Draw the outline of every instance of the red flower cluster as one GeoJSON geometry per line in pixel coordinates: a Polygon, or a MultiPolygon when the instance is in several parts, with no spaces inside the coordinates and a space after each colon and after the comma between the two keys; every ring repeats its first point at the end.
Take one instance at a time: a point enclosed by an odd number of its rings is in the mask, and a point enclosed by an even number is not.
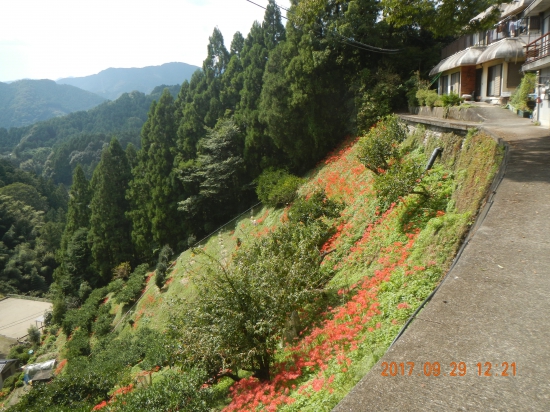
{"type": "Polygon", "coordinates": [[[133,384],[128,385],[115,390],[108,401],[104,400],[98,404],[93,407],[92,411],[100,410],[106,407],[110,404],[112,404],[117,401],[116,400],[117,396],[124,395],[132,391],[134,387],[133,384]]]}
{"type": "Polygon", "coordinates": [[[54,374],[55,372],[55,376],[56,375],[60,374],[66,365],[67,363],[67,359],[62,359],[56,368],[54,374]]]}

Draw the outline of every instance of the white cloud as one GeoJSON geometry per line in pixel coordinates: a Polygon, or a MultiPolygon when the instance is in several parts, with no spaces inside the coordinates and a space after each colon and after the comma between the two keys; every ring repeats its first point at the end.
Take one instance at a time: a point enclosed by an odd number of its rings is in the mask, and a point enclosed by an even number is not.
{"type": "MultiPolygon", "coordinates": [[[[208,40],[215,26],[221,30],[228,48],[235,32],[240,31],[246,36],[254,20],[262,21],[264,10],[244,0],[89,0],[85,1],[65,0],[9,0],[9,4],[2,12],[2,22],[0,26],[0,82],[24,78],[45,78],[56,79],[61,77],[90,75],[110,67],[141,67],[179,61],[200,66],[205,57],[208,40]]],[[[289,0],[277,1],[283,7],[289,7],[289,0]]],[[[260,5],[267,6],[267,0],[254,0],[260,5]]]]}

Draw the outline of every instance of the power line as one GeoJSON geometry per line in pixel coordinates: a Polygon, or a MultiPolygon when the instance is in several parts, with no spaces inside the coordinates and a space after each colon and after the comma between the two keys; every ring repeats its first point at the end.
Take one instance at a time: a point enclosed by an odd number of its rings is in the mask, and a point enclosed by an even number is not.
{"type": "Polygon", "coordinates": [[[374,46],[368,45],[350,38],[346,37],[341,34],[337,32],[336,33],[336,34],[346,41],[348,44],[353,45],[358,48],[363,48],[363,49],[375,52],[392,54],[394,53],[398,53],[402,51],[401,49],[389,49],[381,48],[374,46]]]}
{"type": "MultiPolygon", "coordinates": [[[[267,8],[256,3],[250,0],[246,0],[246,1],[259,7],[265,10],[267,10],[267,8]]],[[[281,15],[281,17],[287,20],[290,20],[286,17],[281,15]]],[[[280,10],[282,7],[276,4],[275,4],[280,10]]],[[[289,11],[287,10],[283,8],[284,10],[289,11]]]]}
{"type": "MultiPolygon", "coordinates": [[[[381,48],[374,46],[368,45],[350,38],[344,36],[337,32],[334,32],[343,39],[340,41],[350,46],[357,48],[361,50],[373,52],[383,54],[391,54],[398,53],[402,51],[401,49],[387,49],[381,48]]],[[[280,9],[284,10],[288,13],[294,14],[290,10],[275,3],[273,4],[280,9]]],[[[267,8],[250,0],[246,0],[246,1],[259,7],[267,11],[267,8]]],[[[281,14],[281,17],[289,21],[289,19],[281,14]]]]}

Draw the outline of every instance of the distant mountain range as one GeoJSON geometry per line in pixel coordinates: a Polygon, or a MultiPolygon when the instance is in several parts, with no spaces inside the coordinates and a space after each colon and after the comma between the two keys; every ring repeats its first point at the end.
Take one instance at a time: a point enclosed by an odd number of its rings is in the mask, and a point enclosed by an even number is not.
{"type": "Polygon", "coordinates": [[[141,68],[110,68],[102,71],[97,74],[84,77],[66,78],[57,80],[57,84],[62,84],[71,85],[96,94],[107,99],[115,100],[123,93],[137,90],[148,95],[157,86],[161,84],[181,84],[185,80],[189,80],[194,72],[201,68],[184,63],[174,62],[164,64],[160,66],[152,66],[141,68]]]}
{"type": "Polygon", "coordinates": [[[61,85],[51,80],[20,80],[8,84],[0,82],[0,127],[6,128],[24,126],[54,117],[62,116],[77,111],[90,109],[105,101],[103,97],[97,95],[70,85],[61,85]]]}

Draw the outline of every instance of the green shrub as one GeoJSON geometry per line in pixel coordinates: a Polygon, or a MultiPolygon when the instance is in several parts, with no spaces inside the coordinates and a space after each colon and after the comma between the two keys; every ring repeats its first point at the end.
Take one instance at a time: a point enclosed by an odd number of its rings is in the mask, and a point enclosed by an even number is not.
{"type": "Polygon", "coordinates": [[[117,303],[124,305],[133,304],[139,297],[144,287],[144,283],[148,269],[148,264],[142,264],[135,268],[134,272],[130,276],[127,281],[125,286],[122,288],[115,294],[114,299],[117,303]]]}
{"type": "Polygon", "coordinates": [[[461,104],[463,100],[457,93],[451,92],[452,93],[442,95],[441,98],[444,107],[457,106],[461,104]]]}
{"type": "Polygon", "coordinates": [[[27,330],[28,334],[28,338],[31,343],[37,347],[40,343],[40,337],[41,335],[39,330],[35,325],[31,325],[27,330]]]}
{"type": "Polygon", "coordinates": [[[88,334],[91,330],[92,323],[97,315],[97,308],[107,293],[107,287],[95,289],[90,295],[84,304],[78,309],[72,309],[67,312],[62,323],[63,331],[68,337],[74,329],[78,327],[83,328],[88,334]]]}
{"type": "Polygon", "coordinates": [[[171,257],[173,253],[172,249],[167,245],[164,245],[159,254],[158,262],[156,268],[155,283],[159,289],[163,287],[166,279],[166,272],[168,268],[168,264],[171,257]]]}
{"type": "Polygon", "coordinates": [[[168,371],[162,379],[152,385],[142,389],[133,391],[121,397],[116,404],[117,411],[125,412],[144,411],[158,412],[171,411],[183,411],[206,412],[213,409],[208,404],[212,396],[212,389],[208,387],[202,389],[201,387],[207,376],[204,372],[196,370],[185,370],[184,373],[178,373],[174,371],[168,371]]]}
{"type": "Polygon", "coordinates": [[[92,288],[87,281],[83,281],[80,285],[78,293],[78,295],[81,301],[84,302],[88,297],[92,291],[93,290],[92,288]]]}
{"type": "Polygon", "coordinates": [[[510,100],[510,104],[517,109],[525,111],[525,110],[529,110],[527,103],[529,100],[529,94],[534,92],[535,87],[536,83],[536,75],[533,73],[526,73],[517,89],[513,93],[510,100]]]}
{"type": "Polygon", "coordinates": [[[269,206],[276,207],[291,203],[296,197],[298,188],[303,184],[304,180],[287,172],[286,170],[269,168],[264,171],[259,177],[256,192],[260,201],[269,206]]]}
{"type": "Polygon", "coordinates": [[[19,376],[18,374],[15,374],[7,378],[3,381],[3,388],[1,388],[5,391],[6,389],[8,392],[14,389],[19,376]]]}
{"type": "Polygon", "coordinates": [[[124,281],[122,278],[118,278],[112,281],[111,281],[107,287],[107,291],[110,293],[113,293],[118,291],[122,289],[124,285],[124,281]]]}
{"type": "Polygon", "coordinates": [[[433,107],[438,105],[436,103],[442,98],[438,94],[436,90],[431,89],[421,88],[416,93],[416,97],[420,105],[420,106],[424,106],[433,107]]]}
{"type": "Polygon", "coordinates": [[[380,204],[385,208],[389,207],[392,203],[397,201],[401,197],[413,192],[414,188],[418,185],[423,173],[423,166],[419,158],[407,157],[397,162],[385,173],[376,176],[373,186],[378,198],[380,204]]]}
{"type": "Polygon", "coordinates": [[[102,336],[106,335],[110,332],[111,328],[111,324],[114,317],[110,312],[111,308],[111,303],[107,303],[99,307],[97,319],[95,321],[92,326],[92,330],[96,336],[102,336]]]}
{"type": "Polygon", "coordinates": [[[90,346],[88,332],[80,327],[79,329],[75,330],[67,343],[67,348],[68,350],[67,355],[68,359],[73,359],[80,356],[88,356],[90,353],[90,346]]]}
{"type": "Polygon", "coordinates": [[[407,138],[407,130],[397,116],[391,115],[383,119],[364,136],[359,142],[359,157],[361,162],[370,170],[377,175],[390,168],[390,163],[401,157],[399,145],[407,138]]]}
{"type": "Polygon", "coordinates": [[[345,206],[341,203],[327,198],[326,193],[322,190],[314,192],[309,198],[298,197],[289,210],[288,215],[290,221],[296,223],[301,222],[305,224],[313,222],[322,217],[333,218],[337,218],[345,206]]]}
{"type": "Polygon", "coordinates": [[[28,352],[30,348],[29,346],[25,345],[18,345],[11,348],[8,357],[10,359],[16,359],[20,362],[18,362],[18,366],[26,365],[30,358],[30,354],[28,352]]]}

